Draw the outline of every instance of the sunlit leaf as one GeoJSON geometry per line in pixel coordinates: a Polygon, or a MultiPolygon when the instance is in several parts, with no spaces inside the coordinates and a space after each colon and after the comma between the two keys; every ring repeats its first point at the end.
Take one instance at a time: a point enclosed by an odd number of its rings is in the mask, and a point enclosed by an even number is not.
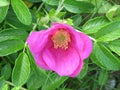
{"type": "Polygon", "coordinates": [[[24,42],[20,40],[16,39],[10,39],[12,40],[7,40],[0,42],[0,56],[5,56],[16,52],[20,50],[24,47],[24,42]]]}
{"type": "Polygon", "coordinates": [[[15,64],[12,74],[12,80],[13,84],[17,85],[15,86],[20,86],[26,83],[27,80],[30,73],[30,65],[28,57],[26,54],[27,53],[21,53],[18,57],[15,62],[15,64]]]}
{"type": "Polygon", "coordinates": [[[3,6],[5,7],[0,7],[0,23],[4,20],[7,14],[7,13],[9,6],[3,6]]]}
{"type": "Polygon", "coordinates": [[[58,5],[59,1],[60,0],[41,0],[45,3],[51,5],[58,5]]]}
{"type": "Polygon", "coordinates": [[[97,41],[106,42],[106,41],[110,41],[120,38],[120,21],[115,21],[117,22],[113,22],[108,25],[107,25],[102,28],[95,34],[97,41]]]}
{"type": "Polygon", "coordinates": [[[91,34],[96,32],[103,27],[109,23],[109,20],[107,18],[103,17],[96,17],[96,18],[88,20],[83,26],[82,29],[83,32],[87,34],[91,34]]]}
{"type": "Polygon", "coordinates": [[[0,0],[0,8],[6,6],[7,6],[11,3],[7,0],[0,0]]]}
{"type": "Polygon", "coordinates": [[[8,84],[5,84],[2,88],[2,90],[8,90],[9,87],[8,84]]]}
{"type": "Polygon", "coordinates": [[[28,34],[25,30],[17,29],[8,29],[0,31],[0,42],[7,40],[16,39],[25,40],[27,38],[28,34]]]}
{"type": "Polygon", "coordinates": [[[29,10],[22,0],[11,0],[12,7],[14,11],[17,16],[17,17],[22,23],[26,25],[30,25],[32,21],[32,19],[31,14],[29,10]]]}
{"type": "Polygon", "coordinates": [[[92,53],[94,57],[95,55],[96,59],[94,60],[98,65],[100,63],[103,67],[100,68],[106,67],[104,68],[107,70],[120,70],[120,60],[111,53],[110,50],[108,50],[105,46],[101,44],[95,43],[93,48],[93,52],[92,53]]]}
{"type": "Polygon", "coordinates": [[[77,13],[83,13],[92,11],[94,9],[94,5],[93,5],[90,3],[82,1],[70,0],[65,0],[64,4],[63,4],[66,10],[70,11],[68,12],[77,13]]]}
{"type": "Polygon", "coordinates": [[[107,18],[110,20],[112,20],[113,17],[118,8],[120,8],[120,5],[115,5],[111,7],[106,14],[107,18]]]}
{"type": "Polygon", "coordinates": [[[20,87],[15,87],[10,90],[20,90],[20,87]]]}

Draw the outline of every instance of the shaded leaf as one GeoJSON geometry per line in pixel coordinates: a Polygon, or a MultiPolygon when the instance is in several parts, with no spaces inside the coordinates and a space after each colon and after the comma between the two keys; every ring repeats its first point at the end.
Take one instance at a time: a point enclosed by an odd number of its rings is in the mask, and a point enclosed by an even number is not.
{"type": "Polygon", "coordinates": [[[76,77],[79,79],[80,79],[84,78],[87,73],[88,69],[88,60],[85,60],[85,62],[82,70],[78,76],[76,77]]]}
{"type": "Polygon", "coordinates": [[[31,90],[36,90],[41,87],[41,86],[45,84],[46,79],[48,78],[48,81],[50,81],[45,71],[41,69],[37,66],[32,54],[31,53],[28,47],[27,48],[27,54],[29,58],[31,67],[31,72],[29,78],[27,82],[27,87],[31,90]],[[36,82],[37,82],[37,83],[36,84],[36,82]]]}
{"type": "Polygon", "coordinates": [[[79,26],[82,20],[82,16],[80,15],[76,15],[70,18],[73,20],[73,24],[76,26],[79,26]]]}
{"type": "Polygon", "coordinates": [[[114,40],[116,41],[109,42],[109,48],[114,52],[120,56],[120,40],[114,40]]]}
{"type": "Polygon", "coordinates": [[[28,0],[26,1],[37,3],[43,1],[41,0],[28,0]]]}
{"type": "Polygon", "coordinates": [[[108,71],[104,70],[101,70],[100,75],[99,73],[98,81],[99,85],[103,86],[104,85],[105,85],[108,79],[108,75],[109,75],[108,71]]]}
{"type": "Polygon", "coordinates": [[[45,83],[44,86],[43,85],[42,90],[54,90],[60,86],[62,84],[69,78],[67,77],[61,77],[56,74],[52,73],[51,76],[48,77],[52,79],[52,81],[50,82],[46,81],[46,85],[45,83]]]}
{"type": "Polygon", "coordinates": [[[4,76],[4,77],[6,80],[10,78],[12,69],[10,64],[9,63],[7,64],[3,67],[1,71],[1,75],[4,76]]]}

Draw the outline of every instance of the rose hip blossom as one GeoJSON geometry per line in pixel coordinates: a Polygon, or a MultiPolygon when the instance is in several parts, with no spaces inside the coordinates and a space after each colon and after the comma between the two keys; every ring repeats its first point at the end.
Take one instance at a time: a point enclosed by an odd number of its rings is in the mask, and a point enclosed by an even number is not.
{"type": "Polygon", "coordinates": [[[92,42],[88,36],[83,33],[76,30],[72,27],[66,24],[60,23],[53,23],[51,27],[47,30],[36,31],[32,32],[31,33],[27,39],[27,42],[30,48],[30,52],[31,51],[38,66],[46,70],[52,70],[59,74],[61,76],[67,76],[74,77],[78,75],[81,70],[83,66],[83,60],[87,58],[90,54],[92,50],[92,42]]]}

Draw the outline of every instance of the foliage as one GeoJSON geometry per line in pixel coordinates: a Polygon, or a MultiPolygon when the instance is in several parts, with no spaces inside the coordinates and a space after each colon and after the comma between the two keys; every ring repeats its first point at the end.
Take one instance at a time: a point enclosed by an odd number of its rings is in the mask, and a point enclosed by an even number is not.
{"type": "Polygon", "coordinates": [[[0,0],[0,90],[120,90],[120,51],[120,1],[118,0],[0,0]],[[52,22],[64,22],[69,24],[78,30],[85,33],[85,34],[89,35],[93,42],[93,49],[92,53],[89,58],[85,60],[84,67],[81,72],[77,77],[73,78],[65,77],[61,77],[51,71],[45,71],[38,67],[35,62],[33,57],[29,50],[29,48],[25,42],[27,37],[31,31],[36,31],[44,29],[49,28],[52,22]]]}

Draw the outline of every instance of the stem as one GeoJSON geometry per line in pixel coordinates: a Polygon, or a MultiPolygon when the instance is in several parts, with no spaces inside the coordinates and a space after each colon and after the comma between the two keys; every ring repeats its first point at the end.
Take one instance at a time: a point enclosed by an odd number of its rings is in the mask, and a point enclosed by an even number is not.
{"type": "Polygon", "coordinates": [[[44,4],[43,2],[38,8],[36,12],[36,14],[39,12],[44,4]]]}
{"type": "Polygon", "coordinates": [[[33,31],[35,31],[40,20],[39,18],[38,18],[36,23],[34,24],[32,32],[33,31]]]}
{"type": "Polygon", "coordinates": [[[97,42],[95,38],[89,36],[89,38],[95,42],[97,42]]]}
{"type": "Polygon", "coordinates": [[[8,22],[5,23],[7,24],[11,27],[15,29],[18,29],[16,27],[8,22]]]}
{"type": "MultiPolygon", "coordinates": [[[[12,83],[8,81],[5,81],[5,83],[14,87],[16,86],[12,83]]],[[[26,88],[20,87],[21,90],[28,90],[26,88]]]]}
{"type": "Polygon", "coordinates": [[[59,3],[59,5],[56,11],[55,15],[57,15],[63,8],[63,4],[65,0],[61,0],[59,3]]]}
{"type": "Polygon", "coordinates": [[[48,74],[44,85],[46,85],[48,80],[50,80],[52,83],[51,77],[50,79],[51,70],[48,74]]]}
{"type": "MultiPolygon", "coordinates": [[[[39,18],[38,18],[36,23],[34,25],[32,31],[35,31],[40,20],[39,18]]],[[[36,12],[36,14],[39,12],[44,4],[43,2],[38,8],[36,12]]]]}
{"type": "Polygon", "coordinates": [[[25,42],[23,50],[24,53],[27,45],[27,42],[25,42]]]}

